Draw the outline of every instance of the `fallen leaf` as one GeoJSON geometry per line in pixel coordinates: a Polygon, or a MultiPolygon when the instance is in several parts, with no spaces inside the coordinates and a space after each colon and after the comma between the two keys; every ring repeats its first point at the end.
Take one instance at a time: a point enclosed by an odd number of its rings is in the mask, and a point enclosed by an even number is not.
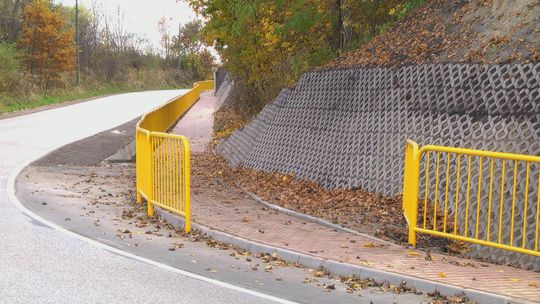
{"type": "Polygon", "coordinates": [[[324,277],[326,273],[322,270],[318,270],[310,269],[309,272],[315,277],[324,277]]]}
{"type": "Polygon", "coordinates": [[[324,283],[323,285],[323,289],[326,291],[336,290],[335,289],[335,284],[328,284],[324,283]]]}

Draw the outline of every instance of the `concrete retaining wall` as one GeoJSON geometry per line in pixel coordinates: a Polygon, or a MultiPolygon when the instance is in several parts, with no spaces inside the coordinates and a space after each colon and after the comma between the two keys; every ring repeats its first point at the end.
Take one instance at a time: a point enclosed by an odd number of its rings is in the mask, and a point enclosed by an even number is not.
{"type": "MultiPolygon", "coordinates": [[[[404,146],[407,139],[413,139],[421,145],[431,144],[536,155],[540,155],[540,64],[484,65],[462,64],[431,64],[392,68],[362,68],[306,72],[295,88],[285,90],[243,129],[236,132],[218,146],[218,152],[232,163],[261,170],[291,173],[302,179],[314,180],[327,188],[359,188],[386,195],[400,194],[402,185],[404,146]]],[[[485,258],[540,269],[540,263],[531,257],[501,252],[489,248],[477,249],[474,254],[485,258]]],[[[535,203],[530,200],[527,222],[533,221],[535,203]]],[[[516,221],[521,224],[524,205],[518,205],[516,221]]],[[[526,232],[528,246],[534,243],[534,230],[526,232]]],[[[536,197],[538,185],[531,185],[529,197],[536,197]]],[[[521,228],[516,229],[516,243],[521,241],[521,228]]],[[[464,218],[465,206],[459,206],[459,217],[464,218]]],[[[538,174],[540,167],[531,165],[531,173],[538,174]]],[[[509,170],[506,180],[511,183],[513,171],[509,170]]],[[[480,193],[485,194],[489,191],[485,182],[480,193]]],[[[495,173],[500,175],[501,165],[496,163],[495,173]]],[[[472,170],[472,180],[478,177],[480,172],[472,170]]],[[[485,233],[486,225],[480,225],[480,233],[485,233]]],[[[518,196],[523,197],[523,187],[519,187],[518,196]]],[[[451,174],[454,178],[457,171],[453,165],[451,174]]],[[[475,199],[470,207],[477,208],[475,199]]],[[[482,176],[489,176],[489,172],[484,171],[482,176]]],[[[519,177],[525,171],[520,167],[519,177]]],[[[482,215],[487,212],[481,205],[482,215]]],[[[509,232],[502,239],[509,239],[509,232]]],[[[458,229],[464,230],[462,223],[458,229]]]]}

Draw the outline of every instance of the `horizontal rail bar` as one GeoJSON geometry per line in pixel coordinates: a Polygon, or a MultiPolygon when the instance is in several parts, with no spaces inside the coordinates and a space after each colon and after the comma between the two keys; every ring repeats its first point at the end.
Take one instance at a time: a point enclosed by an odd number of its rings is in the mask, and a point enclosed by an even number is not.
{"type": "Polygon", "coordinates": [[[532,162],[540,162],[540,156],[534,156],[521,154],[500,152],[496,152],[461,148],[441,146],[430,145],[426,145],[419,149],[418,153],[421,155],[427,151],[431,151],[449,153],[453,153],[485,157],[495,158],[499,159],[516,160],[532,162]]]}
{"type": "Polygon", "coordinates": [[[159,207],[176,214],[185,217],[186,213],[182,211],[172,207],[162,204],[157,201],[153,200],[150,201],[150,202],[155,205],[159,206],[159,207]]]}
{"type": "Polygon", "coordinates": [[[442,237],[468,242],[476,244],[488,246],[501,249],[527,254],[535,256],[540,256],[540,252],[536,251],[508,245],[495,243],[473,238],[465,237],[459,235],[455,235],[427,229],[418,228],[413,229],[418,232],[432,235],[442,237]]]}
{"type": "Polygon", "coordinates": [[[188,138],[182,135],[168,133],[158,132],[149,132],[150,136],[162,138],[176,139],[184,141],[185,143],[189,143],[188,138]]]}

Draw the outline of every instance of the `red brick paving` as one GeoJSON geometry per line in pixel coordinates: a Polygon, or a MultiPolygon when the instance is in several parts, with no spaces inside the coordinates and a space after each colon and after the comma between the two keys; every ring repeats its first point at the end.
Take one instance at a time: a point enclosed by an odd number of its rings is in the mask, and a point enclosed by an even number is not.
{"type": "Polygon", "coordinates": [[[422,251],[409,249],[367,236],[360,236],[346,232],[336,231],[327,227],[268,209],[252,200],[237,193],[211,193],[206,192],[193,195],[192,210],[193,220],[200,224],[250,240],[298,252],[309,255],[401,274],[488,292],[535,301],[540,300],[540,273],[527,270],[431,253],[432,261],[426,260],[426,254],[422,251]]]}
{"type": "Polygon", "coordinates": [[[213,128],[213,121],[212,116],[217,104],[217,97],[213,97],[213,91],[206,91],[201,93],[201,97],[185,115],[181,119],[171,132],[174,133],[181,134],[189,138],[190,144],[190,148],[192,152],[199,152],[204,151],[208,144],[212,140],[213,128]]]}

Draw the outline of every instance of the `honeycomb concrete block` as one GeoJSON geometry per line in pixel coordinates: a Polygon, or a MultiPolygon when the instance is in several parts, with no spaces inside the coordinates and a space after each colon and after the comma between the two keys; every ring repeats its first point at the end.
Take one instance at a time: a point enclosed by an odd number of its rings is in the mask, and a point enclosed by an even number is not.
{"type": "MultiPolygon", "coordinates": [[[[411,65],[394,68],[363,68],[313,71],[304,74],[295,89],[284,89],[272,104],[267,105],[249,125],[233,134],[218,145],[217,151],[232,164],[268,171],[279,171],[317,182],[327,189],[338,188],[361,189],[386,195],[396,195],[402,191],[404,145],[407,139],[416,140],[421,146],[431,144],[536,155],[540,155],[540,64],[481,65],[477,64],[441,64],[411,65]]],[[[479,159],[473,158],[470,180],[473,181],[469,216],[465,218],[465,200],[460,199],[466,196],[467,160],[461,158],[460,180],[457,186],[457,158],[450,158],[449,182],[453,190],[447,199],[440,190],[437,198],[441,203],[448,199],[447,209],[450,219],[457,215],[457,231],[463,234],[467,220],[467,233],[487,238],[488,226],[491,240],[497,239],[500,227],[502,241],[521,245],[525,234],[525,248],[534,248],[534,218],[538,184],[530,185],[526,224],[523,232],[524,199],[515,205],[515,227],[513,237],[509,233],[514,169],[512,162],[507,162],[503,194],[500,188],[493,189],[493,210],[499,210],[502,200],[504,220],[499,228],[499,213],[492,212],[489,227],[484,219],[488,218],[485,199],[488,195],[489,162],[479,171],[479,159]],[[479,196],[484,205],[476,204],[479,196]],[[455,203],[456,188],[459,204],[455,203]],[[476,222],[477,213],[482,221],[476,222]]],[[[470,255],[503,263],[510,263],[533,269],[540,269],[540,259],[474,245],[470,255]]],[[[438,189],[444,189],[446,184],[445,171],[447,161],[444,155],[441,159],[441,176],[438,189]]],[[[428,191],[434,193],[435,166],[432,160],[428,177],[433,185],[428,191]]],[[[496,161],[493,166],[495,176],[502,176],[502,162],[496,161]]],[[[520,181],[524,179],[526,167],[519,165],[516,173],[520,181]]],[[[516,192],[518,198],[524,198],[524,185],[518,185],[516,192]]],[[[535,163],[529,169],[536,174],[540,169],[535,163]]],[[[425,176],[426,168],[421,168],[421,174],[425,176]]]]}

